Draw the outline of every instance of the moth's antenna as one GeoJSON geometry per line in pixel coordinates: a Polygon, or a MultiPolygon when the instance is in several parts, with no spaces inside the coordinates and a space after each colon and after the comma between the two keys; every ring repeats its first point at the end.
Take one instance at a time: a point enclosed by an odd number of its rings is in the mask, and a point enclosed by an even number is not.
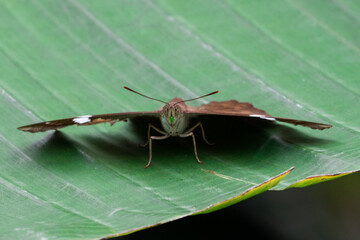
{"type": "Polygon", "coordinates": [[[123,86],[123,88],[130,91],[140,95],[147,98],[157,101],[167,104],[168,104],[168,103],[161,100],[150,97],[140,93],[125,86],[123,86]]]}
{"type": "Polygon", "coordinates": [[[213,92],[212,92],[208,94],[198,97],[192,99],[184,100],[177,102],[176,104],[183,102],[191,101],[206,97],[217,93],[220,91],[215,91],[213,92]]]}

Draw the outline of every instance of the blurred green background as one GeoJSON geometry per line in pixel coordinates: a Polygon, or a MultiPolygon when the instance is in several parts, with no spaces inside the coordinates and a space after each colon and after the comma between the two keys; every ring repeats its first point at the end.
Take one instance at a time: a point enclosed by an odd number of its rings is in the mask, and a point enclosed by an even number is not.
{"type": "Polygon", "coordinates": [[[360,235],[359,225],[360,215],[359,203],[360,199],[360,172],[336,180],[299,189],[291,189],[283,191],[269,191],[219,211],[208,214],[189,217],[129,235],[117,238],[121,239],[134,240],[147,238],[154,239],[181,239],[188,238],[217,239],[229,236],[245,239],[299,239],[356,240],[360,235]]]}

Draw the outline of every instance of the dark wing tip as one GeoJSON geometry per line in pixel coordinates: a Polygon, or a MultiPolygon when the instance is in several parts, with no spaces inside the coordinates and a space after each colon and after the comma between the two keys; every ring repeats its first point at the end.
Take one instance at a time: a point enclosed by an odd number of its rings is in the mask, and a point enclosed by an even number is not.
{"type": "Polygon", "coordinates": [[[16,128],[21,131],[26,131],[26,128],[23,126],[16,128]]]}
{"type": "Polygon", "coordinates": [[[275,118],[277,121],[289,123],[295,125],[300,125],[306,127],[310,127],[308,128],[322,130],[327,129],[332,127],[332,125],[328,124],[312,122],[308,121],[297,120],[293,119],[279,118],[275,118]]]}
{"type": "Polygon", "coordinates": [[[61,127],[52,126],[48,126],[44,124],[40,123],[36,124],[35,124],[23,126],[17,128],[18,130],[26,132],[34,133],[38,132],[42,132],[50,130],[56,130],[61,127]]]}
{"type": "Polygon", "coordinates": [[[327,124],[323,124],[321,123],[316,126],[318,127],[314,129],[317,129],[322,130],[327,129],[333,127],[333,125],[327,124]]]}
{"type": "Polygon", "coordinates": [[[38,127],[33,127],[32,125],[28,125],[26,126],[22,126],[17,128],[18,130],[26,132],[30,132],[32,133],[45,131],[47,130],[44,130],[38,127]]]}
{"type": "Polygon", "coordinates": [[[18,130],[28,132],[34,133],[38,132],[42,132],[51,130],[55,130],[68,126],[76,124],[77,123],[73,121],[72,118],[67,118],[69,119],[63,119],[50,121],[42,122],[37,123],[23,126],[17,128],[18,130]]]}
{"type": "Polygon", "coordinates": [[[304,121],[298,124],[300,125],[314,129],[321,130],[327,129],[332,127],[332,125],[320,123],[310,122],[304,121]]]}

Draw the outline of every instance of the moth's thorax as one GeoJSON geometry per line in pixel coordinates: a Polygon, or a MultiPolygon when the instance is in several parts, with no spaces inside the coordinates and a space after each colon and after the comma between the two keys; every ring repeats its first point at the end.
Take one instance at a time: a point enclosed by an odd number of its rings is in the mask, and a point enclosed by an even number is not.
{"type": "Polygon", "coordinates": [[[186,116],[186,104],[179,98],[173,98],[169,103],[162,107],[161,112],[161,123],[163,127],[164,130],[171,136],[177,136],[185,131],[188,126],[188,119],[186,116]]]}

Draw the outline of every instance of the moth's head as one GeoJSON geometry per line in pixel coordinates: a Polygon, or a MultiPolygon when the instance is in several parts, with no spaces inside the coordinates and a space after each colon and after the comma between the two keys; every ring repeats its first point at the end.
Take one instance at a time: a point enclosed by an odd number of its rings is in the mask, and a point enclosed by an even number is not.
{"type": "Polygon", "coordinates": [[[162,112],[162,118],[165,119],[167,124],[172,127],[175,127],[184,116],[184,112],[181,105],[179,106],[178,104],[170,102],[163,107],[162,112]]]}
{"type": "Polygon", "coordinates": [[[186,110],[183,108],[187,106],[183,103],[178,104],[176,103],[180,102],[175,100],[180,100],[181,102],[181,99],[177,98],[175,98],[164,106],[163,107],[161,111],[161,122],[164,129],[167,133],[172,136],[176,136],[184,132],[184,131],[187,126],[187,122],[184,111],[186,110]]]}

